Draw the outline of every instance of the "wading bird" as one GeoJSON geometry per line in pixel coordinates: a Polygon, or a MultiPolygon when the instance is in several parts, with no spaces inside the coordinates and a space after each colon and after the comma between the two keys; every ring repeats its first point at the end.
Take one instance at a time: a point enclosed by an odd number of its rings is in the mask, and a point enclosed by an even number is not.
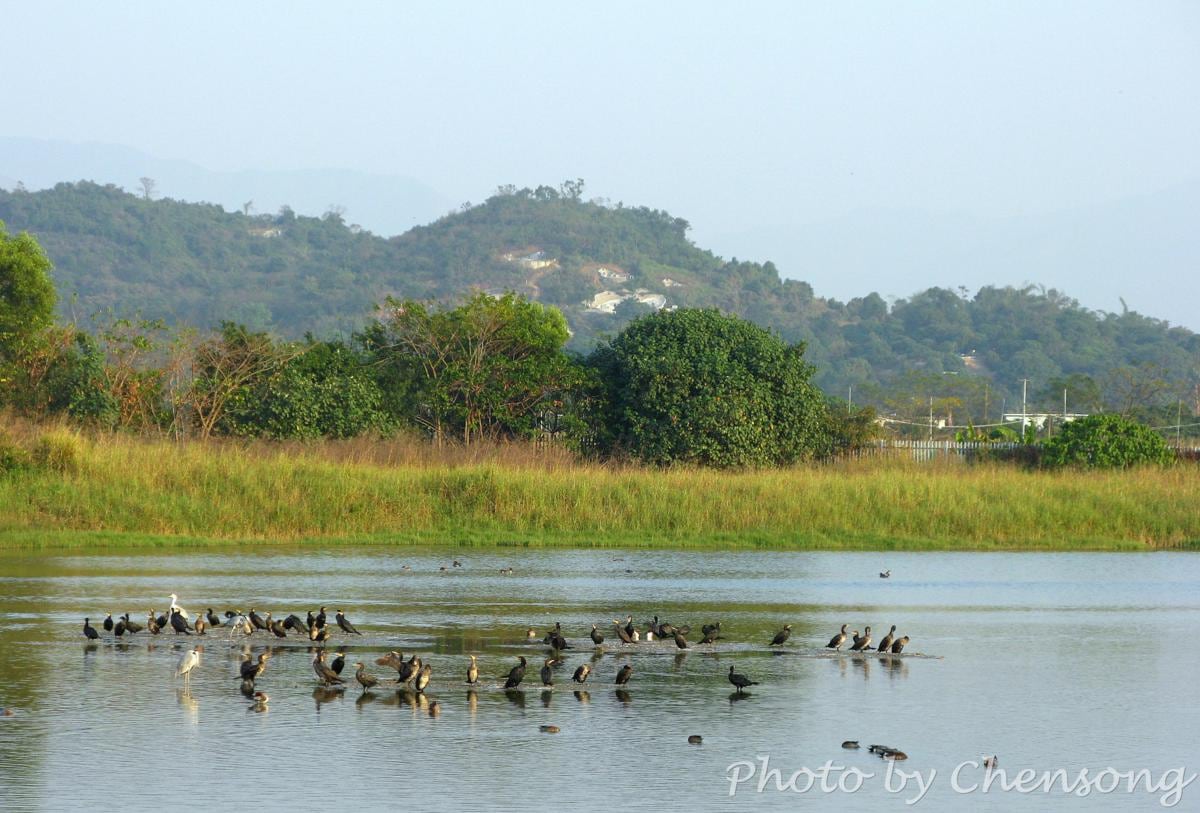
{"type": "Polygon", "coordinates": [[[877,647],[877,652],[888,652],[895,639],[896,625],[892,625],[889,632],[877,647]]]}
{"type": "Polygon", "coordinates": [[[615,678],[615,685],[627,685],[633,670],[631,665],[625,664],[618,672],[615,678]]]}
{"type": "Polygon", "coordinates": [[[770,646],[781,646],[787,641],[791,634],[792,625],[787,623],[774,637],[770,643],[770,646]]]}
{"type": "Polygon", "coordinates": [[[477,659],[475,655],[470,655],[470,663],[467,669],[466,677],[468,685],[475,685],[478,681],[479,672],[476,661],[477,659]]]}
{"type": "Polygon", "coordinates": [[[190,620],[190,614],[185,609],[178,605],[177,600],[177,594],[170,594],[171,603],[169,609],[169,613],[177,613],[182,616],[186,620],[190,620]]]}
{"type": "Polygon", "coordinates": [[[364,664],[358,661],[355,677],[361,686],[364,693],[368,689],[375,687],[378,683],[378,679],[373,676],[366,673],[364,664]]]}
{"type": "Polygon", "coordinates": [[[734,667],[732,664],[729,670],[728,679],[731,684],[734,685],[738,694],[742,694],[743,690],[749,686],[758,685],[758,683],[748,679],[745,675],[734,672],[734,667]]]}
{"type": "Polygon", "coordinates": [[[892,644],[891,650],[892,654],[901,654],[905,646],[910,641],[909,636],[903,636],[892,644]]]}
{"type": "Polygon", "coordinates": [[[312,669],[324,686],[330,686],[334,684],[344,684],[344,680],[327,665],[324,661],[325,655],[324,649],[317,651],[314,655],[312,663],[312,669]]]}
{"type": "Polygon", "coordinates": [[[112,618],[112,614],[109,612],[103,622],[103,629],[107,632],[112,632],[114,627],[114,622],[112,618]]]}
{"type": "Polygon", "coordinates": [[[200,649],[198,646],[193,648],[182,656],[179,660],[175,672],[175,677],[183,677],[186,685],[190,685],[190,674],[200,662],[200,649]]]}
{"type": "Polygon", "coordinates": [[[334,659],[330,664],[331,669],[336,673],[340,675],[344,669],[345,663],[345,652],[336,652],[334,659]]]}
{"type": "Polygon", "coordinates": [[[263,674],[267,665],[267,661],[270,657],[270,653],[260,653],[257,658],[257,661],[250,661],[249,656],[241,663],[239,671],[243,681],[248,681],[252,683],[263,674]]]}
{"type": "Polygon", "coordinates": [[[839,633],[834,635],[830,640],[826,647],[839,651],[844,644],[847,638],[847,624],[843,624],[839,633]]]}
{"type": "Polygon", "coordinates": [[[604,636],[598,631],[596,624],[593,624],[591,630],[590,636],[595,646],[599,646],[603,644],[604,640],[604,636]]]}
{"type": "Polygon", "coordinates": [[[338,610],[335,617],[338,625],[343,631],[349,634],[361,634],[349,621],[341,610],[338,610]]]}
{"type": "Polygon", "coordinates": [[[553,673],[552,666],[554,662],[554,658],[546,658],[540,670],[540,678],[544,686],[553,686],[553,673]]]}
{"type": "Polygon", "coordinates": [[[504,689],[516,688],[524,679],[527,663],[525,656],[520,656],[518,665],[511,669],[504,685],[504,689]]]}
{"type": "Polygon", "coordinates": [[[84,636],[89,640],[96,640],[99,638],[99,634],[90,624],[88,618],[85,618],[83,629],[84,636]]]}
{"type": "Polygon", "coordinates": [[[591,669],[590,664],[584,663],[576,669],[572,678],[574,682],[581,684],[585,683],[590,675],[591,669]]]}
{"type": "Polygon", "coordinates": [[[863,651],[869,648],[872,640],[871,632],[871,628],[869,625],[864,628],[864,635],[855,639],[850,651],[863,651]]]}

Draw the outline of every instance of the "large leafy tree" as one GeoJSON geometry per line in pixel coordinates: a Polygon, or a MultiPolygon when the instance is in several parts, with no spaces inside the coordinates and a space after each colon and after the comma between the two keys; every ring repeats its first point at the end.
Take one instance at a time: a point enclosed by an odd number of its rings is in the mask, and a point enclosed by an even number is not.
{"type": "Polygon", "coordinates": [[[671,312],[663,311],[635,320],[609,344],[594,351],[588,362],[596,369],[605,397],[597,418],[597,438],[601,451],[626,450],[637,459],[656,464],[696,464],[720,467],[785,464],[826,453],[830,444],[825,401],[811,381],[814,368],[803,360],[804,345],[789,345],[770,332],[744,320],[709,309],[684,309],[671,312]]]}
{"type": "Polygon", "coordinates": [[[382,379],[405,392],[390,394],[389,400],[439,440],[456,437],[468,444],[481,438],[528,437],[534,435],[547,409],[554,407],[579,379],[579,369],[562,350],[569,336],[566,320],[558,310],[537,304],[511,293],[496,297],[479,292],[456,307],[440,307],[413,300],[387,299],[385,317],[366,331],[365,343],[378,358],[382,379]]]}
{"type": "Polygon", "coordinates": [[[1170,463],[1175,455],[1160,435],[1147,426],[1117,414],[1108,413],[1088,416],[1065,424],[1058,435],[1046,441],[1043,447],[1042,463],[1051,467],[1074,466],[1089,468],[1126,468],[1138,465],[1170,463]]]}
{"type": "Polygon", "coordinates": [[[38,242],[26,232],[11,237],[0,220],[0,355],[11,355],[20,344],[52,324],[56,293],[50,274],[51,264],[38,242]]]}

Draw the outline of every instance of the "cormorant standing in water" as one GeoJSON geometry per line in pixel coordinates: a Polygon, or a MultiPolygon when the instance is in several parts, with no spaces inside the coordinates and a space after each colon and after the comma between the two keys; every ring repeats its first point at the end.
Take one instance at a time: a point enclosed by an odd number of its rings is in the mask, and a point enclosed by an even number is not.
{"type": "Polygon", "coordinates": [[[392,651],[381,657],[376,659],[375,664],[395,669],[399,672],[404,664],[404,660],[400,651],[392,651]]]}
{"type": "Polygon", "coordinates": [[[519,664],[511,669],[504,686],[505,689],[515,688],[520,685],[524,677],[527,663],[525,656],[518,657],[519,664]]]}
{"type": "Polygon", "coordinates": [[[597,630],[597,625],[593,624],[590,635],[592,642],[597,646],[602,645],[605,639],[603,635],[597,630]]]}
{"type": "Polygon", "coordinates": [[[356,634],[361,635],[349,621],[341,610],[338,610],[335,617],[338,625],[343,631],[349,634],[356,634]]]}
{"type": "Polygon", "coordinates": [[[627,622],[624,628],[627,635],[629,635],[632,640],[635,632],[635,627],[633,623],[633,619],[632,615],[628,615],[627,622]]]}
{"type": "MultiPolygon", "coordinates": [[[[194,625],[197,635],[205,635],[205,631],[207,627],[207,623],[202,615],[198,615],[194,625]]],[[[127,622],[127,629],[129,626],[127,622]]]]}
{"type": "Polygon", "coordinates": [[[129,612],[122,617],[125,623],[126,631],[133,634],[143,631],[143,626],[131,621],[129,612]]]}
{"type": "Polygon", "coordinates": [[[891,650],[892,654],[901,654],[905,646],[910,641],[909,636],[903,636],[892,644],[891,650]]]}
{"type": "Polygon", "coordinates": [[[871,628],[869,625],[864,628],[864,633],[861,638],[857,638],[852,646],[850,651],[863,651],[869,648],[872,639],[871,632],[871,628]]]}
{"type": "Polygon", "coordinates": [[[150,634],[157,635],[161,632],[161,627],[159,626],[152,610],[151,609],[147,619],[147,628],[150,634]]]}
{"type": "Polygon", "coordinates": [[[119,618],[116,622],[112,633],[118,638],[122,637],[126,630],[125,624],[123,618],[119,618]]]}
{"type": "Polygon", "coordinates": [[[585,683],[590,675],[591,669],[590,664],[584,663],[576,669],[572,678],[574,682],[581,684],[585,683]]]}
{"type": "Polygon", "coordinates": [[[364,664],[358,661],[355,677],[362,687],[364,694],[367,689],[375,687],[378,683],[378,679],[373,676],[366,673],[364,664]]]}
{"type": "Polygon", "coordinates": [[[315,618],[315,626],[318,628],[324,628],[326,625],[326,606],[321,606],[317,615],[315,618]]]}
{"type": "Polygon", "coordinates": [[[543,686],[553,686],[553,674],[552,665],[555,659],[551,658],[546,658],[540,670],[540,676],[543,686]]]}
{"type": "Polygon", "coordinates": [[[896,625],[892,625],[889,632],[877,647],[877,652],[885,653],[889,651],[891,646],[894,642],[895,638],[896,625]]]}
{"type": "Polygon", "coordinates": [[[619,620],[614,619],[613,622],[617,633],[622,642],[628,644],[633,643],[632,638],[629,633],[619,620]]]}
{"type": "Polygon", "coordinates": [[[466,677],[467,683],[470,685],[474,685],[478,682],[479,670],[476,662],[477,656],[471,654],[470,659],[470,663],[467,670],[466,677]]]}
{"type": "Polygon", "coordinates": [[[758,684],[757,682],[749,680],[746,676],[735,672],[732,664],[728,675],[729,682],[736,687],[737,693],[741,694],[744,688],[758,684]]]}
{"type": "Polygon", "coordinates": [[[96,640],[100,637],[98,632],[90,624],[88,618],[85,618],[85,622],[83,628],[83,633],[88,640],[96,640]]]}
{"type": "Polygon", "coordinates": [[[570,647],[561,631],[561,624],[557,621],[554,628],[550,633],[548,637],[550,645],[556,650],[563,650],[570,647]]]}
{"type": "Polygon", "coordinates": [[[829,648],[840,651],[841,646],[843,646],[847,637],[847,624],[843,624],[839,633],[832,637],[826,647],[829,648]]]}
{"type": "Polygon", "coordinates": [[[215,629],[216,628],[222,626],[220,619],[213,611],[213,610],[210,606],[207,610],[206,616],[208,624],[215,629]]]}
{"type": "MultiPolygon", "coordinates": [[[[156,622],[160,629],[165,629],[169,624],[169,614],[164,613],[156,617],[156,622]]],[[[150,611],[153,613],[153,610],[150,611]]]]}
{"type": "Polygon", "coordinates": [[[326,626],[314,626],[310,628],[309,636],[311,641],[322,643],[328,639],[329,635],[329,628],[326,626]]]}
{"type": "Polygon", "coordinates": [[[721,629],[721,622],[717,622],[713,624],[706,624],[702,626],[702,634],[706,637],[712,635],[714,641],[718,637],[721,629]]]}
{"type": "Polygon", "coordinates": [[[432,668],[432,664],[423,664],[413,684],[418,694],[422,694],[429,684],[431,680],[432,668]]]}
{"type": "Polygon", "coordinates": [[[294,614],[290,614],[283,620],[283,625],[285,629],[291,629],[303,634],[308,634],[310,630],[303,620],[294,614]]]}
{"type": "Polygon", "coordinates": [[[240,675],[243,681],[247,681],[254,682],[266,669],[267,661],[270,657],[269,653],[260,653],[257,658],[257,662],[247,659],[240,664],[240,675]]]}
{"type": "Polygon", "coordinates": [[[310,609],[307,613],[307,626],[309,629],[313,628],[316,624],[314,613],[310,609]]]}
{"type": "Polygon", "coordinates": [[[267,630],[268,628],[264,621],[256,612],[254,608],[251,608],[248,614],[249,622],[257,629],[267,630]]]}
{"type": "Polygon", "coordinates": [[[340,675],[344,669],[345,663],[345,652],[337,652],[334,659],[330,664],[330,668],[336,673],[340,675]]]}
{"type": "Polygon", "coordinates": [[[329,686],[333,684],[343,684],[345,681],[324,662],[325,652],[323,649],[317,651],[313,659],[312,665],[315,673],[325,686],[329,686]]]}
{"type": "Polygon", "coordinates": [[[688,644],[684,635],[680,630],[676,629],[673,635],[674,641],[678,649],[688,649],[688,644]]]}
{"type": "Polygon", "coordinates": [[[782,645],[787,641],[791,634],[792,624],[787,624],[774,637],[770,643],[771,646],[778,646],[782,645]]]}
{"type": "Polygon", "coordinates": [[[633,669],[631,665],[625,664],[618,672],[615,678],[615,685],[626,685],[631,677],[633,669]]]}
{"type": "Polygon", "coordinates": [[[114,622],[112,618],[112,613],[107,613],[103,623],[103,629],[107,632],[112,632],[114,626],[114,622]]]}
{"type": "Polygon", "coordinates": [[[266,620],[269,629],[277,638],[286,638],[286,629],[280,621],[271,619],[271,613],[267,613],[265,621],[266,620]]]}
{"type": "Polygon", "coordinates": [[[398,682],[404,684],[412,682],[419,674],[421,667],[421,660],[415,653],[408,661],[402,664],[398,676],[398,682]]]}

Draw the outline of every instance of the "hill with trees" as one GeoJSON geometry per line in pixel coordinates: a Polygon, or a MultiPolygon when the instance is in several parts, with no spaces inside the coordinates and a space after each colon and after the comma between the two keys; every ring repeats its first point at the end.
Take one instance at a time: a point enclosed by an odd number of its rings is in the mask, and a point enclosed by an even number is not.
{"type": "Polygon", "coordinates": [[[663,307],[717,307],[775,331],[788,342],[804,342],[819,387],[861,403],[873,402],[895,415],[924,416],[931,400],[957,424],[986,422],[1019,405],[1022,379],[1029,379],[1027,408],[1061,411],[1065,388],[1070,412],[1132,403],[1167,414],[1181,399],[1193,412],[1200,378],[1200,335],[1134,312],[1115,314],[1087,310],[1062,292],[1035,288],[930,289],[891,303],[872,292],[844,303],[818,296],[806,282],[782,279],[773,264],[721,258],[689,241],[687,221],[661,211],[583,198],[583,181],[526,189],[502,186],[491,198],[389,239],[349,226],[335,209],[318,218],[298,216],[286,207],[273,215],[229,212],[216,205],[160,199],[82,181],[37,192],[0,190],[0,218],[12,233],[29,230],[52,259],[62,313],[82,321],[92,313],[153,318],[211,328],[228,321],[293,339],[306,334],[347,337],[363,328],[386,298],[456,301],[475,292],[514,293],[559,308],[567,318],[573,349],[584,353],[636,317],[663,307]]]}

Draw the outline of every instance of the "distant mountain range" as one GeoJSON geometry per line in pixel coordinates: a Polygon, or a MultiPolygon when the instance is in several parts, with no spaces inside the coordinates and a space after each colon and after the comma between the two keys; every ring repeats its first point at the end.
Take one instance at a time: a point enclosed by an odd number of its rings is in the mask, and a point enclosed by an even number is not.
{"type": "Polygon", "coordinates": [[[61,183],[46,191],[0,191],[0,217],[11,229],[35,233],[53,261],[64,308],[82,316],[95,311],[160,317],[208,328],[228,319],[288,336],[350,334],[363,326],[385,295],[451,300],[473,290],[514,291],[564,310],[573,331],[572,347],[584,351],[640,314],[662,307],[718,307],[776,330],[787,340],[805,342],[820,385],[829,392],[846,393],[852,385],[862,398],[915,376],[932,376],[941,392],[955,382],[987,378],[990,387],[977,386],[979,397],[992,405],[1016,394],[1022,377],[1062,396],[1056,381],[1075,375],[1101,380],[1117,368],[1150,365],[1179,393],[1200,383],[1200,335],[1134,312],[1098,313],[1084,308],[1059,290],[985,286],[976,291],[935,287],[890,304],[874,292],[842,301],[820,297],[807,282],[782,279],[774,264],[726,260],[692,243],[687,221],[658,210],[585,201],[577,185],[502,190],[482,204],[461,209],[388,239],[354,227],[335,209],[311,218],[285,208],[271,215],[229,211],[219,205],[146,198],[107,184],[61,183]]]}

